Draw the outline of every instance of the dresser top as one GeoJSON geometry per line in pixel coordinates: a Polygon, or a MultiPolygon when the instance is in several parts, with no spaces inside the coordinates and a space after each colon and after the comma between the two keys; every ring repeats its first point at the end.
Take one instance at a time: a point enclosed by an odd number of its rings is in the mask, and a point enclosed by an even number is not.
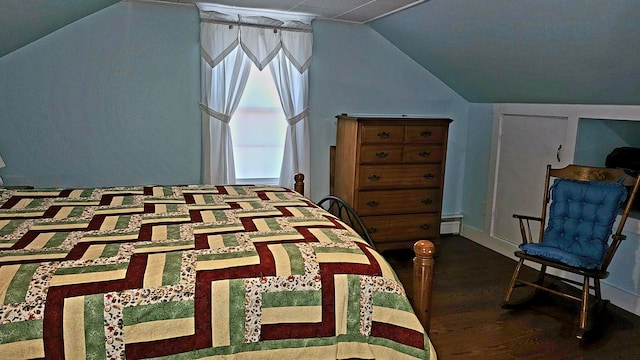
{"type": "Polygon", "coordinates": [[[445,123],[447,124],[453,121],[452,119],[432,116],[406,115],[380,114],[340,114],[335,117],[339,119],[344,119],[362,121],[378,121],[382,120],[387,121],[417,121],[421,120],[425,121],[445,123]]]}

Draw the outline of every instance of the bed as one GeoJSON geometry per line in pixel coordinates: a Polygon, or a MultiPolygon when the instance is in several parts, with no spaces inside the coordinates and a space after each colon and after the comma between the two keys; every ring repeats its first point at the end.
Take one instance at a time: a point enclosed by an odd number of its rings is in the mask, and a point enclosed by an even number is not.
{"type": "Polygon", "coordinates": [[[435,359],[435,352],[424,329],[428,326],[432,246],[429,242],[418,243],[414,269],[414,309],[397,277],[384,258],[341,221],[302,196],[300,180],[293,190],[281,187],[225,185],[144,186],[76,189],[0,188],[0,354],[5,358],[100,359],[176,358],[243,359],[307,358],[320,359],[435,359]]]}

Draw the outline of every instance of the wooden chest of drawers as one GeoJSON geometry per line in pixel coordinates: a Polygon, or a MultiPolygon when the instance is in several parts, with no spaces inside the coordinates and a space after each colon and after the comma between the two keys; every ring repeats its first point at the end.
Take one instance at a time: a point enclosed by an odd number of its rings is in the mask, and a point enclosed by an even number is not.
{"type": "Polygon", "coordinates": [[[378,249],[383,250],[394,248],[412,247],[415,241],[421,239],[439,239],[447,138],[450,119],[370,117],[339,115],[338,119],[336,144],[332,167],[334,172],[332,186],[334,194],[346,200],[361,217],[378,249]]]}

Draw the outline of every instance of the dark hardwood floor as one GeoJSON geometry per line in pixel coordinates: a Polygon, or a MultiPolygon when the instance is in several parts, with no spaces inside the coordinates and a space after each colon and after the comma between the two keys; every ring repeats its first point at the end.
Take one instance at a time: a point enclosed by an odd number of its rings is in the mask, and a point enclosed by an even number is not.
{"type": "MultiPolygon", "coordinates": [[[[532,306],[518,310],[501,309],[501,302],[516,264],[514,260],[496,253],[461,236],[445,236],[436,245],[437,257],[435,261],[430,337],[440,360],[459,359],[640,359],[640,317],[609,304],[601,320],[582,342],[575,338],[578,310],[577,304],[552,295],[546,296],[532,306]]],[[[412,252],[408,250],[395,250],[382,253],[397,272],[410,296],[411,286],[412,252]]],[[[531,291],[523,288],[520,297],[531,291]]],[[[531,271],[532,280],[536,273],[531,271]]]]}

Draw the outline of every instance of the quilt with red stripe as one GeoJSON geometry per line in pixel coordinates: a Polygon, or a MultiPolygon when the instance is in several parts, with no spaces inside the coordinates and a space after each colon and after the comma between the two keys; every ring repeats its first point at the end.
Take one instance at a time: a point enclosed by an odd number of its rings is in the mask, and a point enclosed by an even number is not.
{"type": "Polygon", "coordinates": [[[152,186],[80,189],[0,189],[0,354],[7,358],[96,359],[147,358],[272,359],[276,358],[339,359],[426,359],[435,356],[428,339],[412,309],[401,284],[387,262],[346,225],[296,192],[280,187],[195,185],[191,186],[152,186]]]}

